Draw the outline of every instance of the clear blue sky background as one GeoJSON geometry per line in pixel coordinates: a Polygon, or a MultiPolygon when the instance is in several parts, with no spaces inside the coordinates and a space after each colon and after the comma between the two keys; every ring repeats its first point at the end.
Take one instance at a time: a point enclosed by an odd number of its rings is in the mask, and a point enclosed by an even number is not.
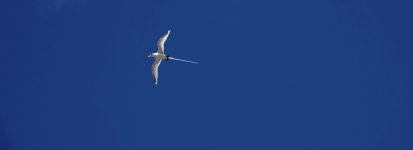
{"type": "Polygon", "coordinates": [[[405,0],[384,1],[362,0],[339,1],[335,0],[292,0],[288,1],[262,0],[208,0],[202,1],[131,0],[2,0],[0,7],[0,150],[255,150],[413,150],[413,93],[413,18],[412,2],[405,0]],[[197,61],[199,65],[172,61],[164,62],[160,65],[159,86],[154,86],[151,76],[150,66],[154,61],[146,56],[155,51],[158,38],[169,29],[173,30],[166,43],[166,51],[170,56],[197,61]]]}

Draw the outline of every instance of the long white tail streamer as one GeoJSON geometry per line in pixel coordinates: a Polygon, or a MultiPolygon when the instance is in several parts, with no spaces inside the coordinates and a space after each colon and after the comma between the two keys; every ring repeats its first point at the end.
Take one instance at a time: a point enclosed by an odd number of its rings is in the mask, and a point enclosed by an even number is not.
{"type": "Polygon", "coordinates": [[[168,59],[180,61],[191,63],[195,64],[199,64],[199,63],[187,60],[179,59],[171,57],[168,58],[168,59]]]}

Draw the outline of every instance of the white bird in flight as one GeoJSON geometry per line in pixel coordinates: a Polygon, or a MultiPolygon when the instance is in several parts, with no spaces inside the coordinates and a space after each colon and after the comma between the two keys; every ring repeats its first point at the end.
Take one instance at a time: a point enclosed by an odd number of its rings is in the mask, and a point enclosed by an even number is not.
{"type": "Polygon", "coordinates": [[[152,65],[152,73],[153,79],[155,83],[155,85],[157,85],[158,79],[158,68],[162,60],[174,60],[186,62],[190,63],[199,64],[196,62],[180,59],[174,58],[169,56],[164,53],[164,44],[168,37],[170,32],[170,30],[166,33],[158,40],[157,45],[158,49],[157,52],[153,53],[152,53],[147,57],[152,57],[156,59],[152,65]]]}

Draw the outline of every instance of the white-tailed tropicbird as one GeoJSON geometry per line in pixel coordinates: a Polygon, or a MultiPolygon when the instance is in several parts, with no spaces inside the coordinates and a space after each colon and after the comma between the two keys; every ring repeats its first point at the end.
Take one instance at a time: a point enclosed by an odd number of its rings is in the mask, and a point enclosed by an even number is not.
{"type": "Polygon", "coordinates": [[[153,79],[155,83],[155,85],[157,85],[158,79],[158,68],[162,60],[176,60],[190,63],[199,64],[196,62],[180,59],[174,58],[169,56],[164,53],[164,44],[168,37],[170,32],[170,30],[166,33],[158,40],[157,45],[158,49],[156,53],[152,53],[147,57],[154,57],[155,59],[154,63],[152,65],[152,73],[153,79]]]}

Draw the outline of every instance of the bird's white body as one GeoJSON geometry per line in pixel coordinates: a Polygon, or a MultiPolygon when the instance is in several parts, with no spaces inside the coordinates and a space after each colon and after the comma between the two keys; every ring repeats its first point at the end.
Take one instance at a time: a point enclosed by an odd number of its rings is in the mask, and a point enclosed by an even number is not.
{"type": "Polygon", "coordinates": [[[166,60],[167,59],[167,55],[159,53],[155,52],[157,53],[151,53],[151,57],[154,57],[156,59],[166,60]]]}
{"type": "Polygon", "coordinates": [[[152,53],[147,57],[151,57],[155,58],[154,64],[153,62],[151,69],[152,67],[152,74],[155,84],[156,85],[157,85],[158,79],[158,68],[162,60],[176,60],[181,61],[198,64],[198,63],[186,60],[179,59],[175,58],[169,56],[164,53],[164,44],[168,37],[170,32],[170,29],[168,32],[161,37],[158,41],[157,45],[158,49],[157,52],[153,53],[152,53]]]}

